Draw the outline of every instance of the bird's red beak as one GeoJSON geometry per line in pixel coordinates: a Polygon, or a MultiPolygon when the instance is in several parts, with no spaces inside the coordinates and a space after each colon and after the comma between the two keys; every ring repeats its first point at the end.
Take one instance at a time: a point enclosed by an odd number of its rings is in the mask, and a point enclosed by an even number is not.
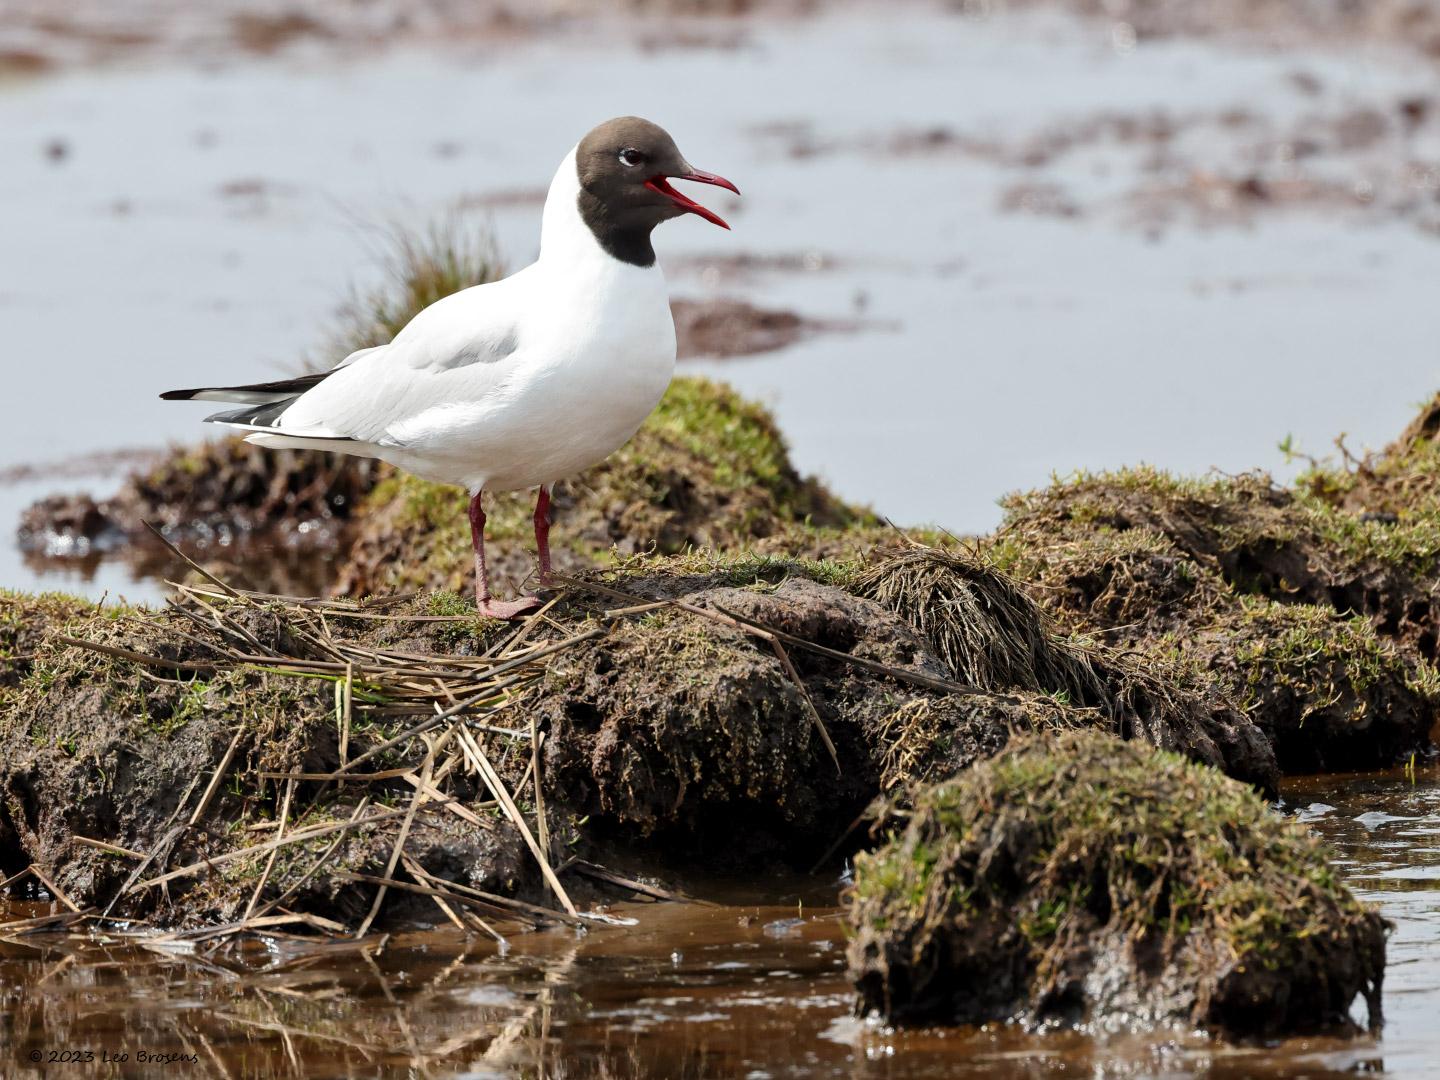
{"type": "Polygon", "coordinates": [[[674,174],[671,178],[661,174],[653,177],[646,181],[645,186],[667,197],[685,212],[693,213],[727,230],[731,228],[720,216],[674,189],[667,181],[672,178],[709,184],[725,188],[739,195],[739,190],[732,182],[720,176],[700,170],[692,169],[687,173],[674,174]]]}

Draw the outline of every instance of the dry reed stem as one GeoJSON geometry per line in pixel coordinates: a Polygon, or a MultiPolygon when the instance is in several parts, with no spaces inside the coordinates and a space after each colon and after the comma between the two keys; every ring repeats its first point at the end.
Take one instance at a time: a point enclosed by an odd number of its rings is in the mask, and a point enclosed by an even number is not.
{"type": "MultiPolygon", "coordinates": [[[[430,747],[422,763],[420,777],[393,845],[384,876],[392,878],[418,809],[426,800],[438,744],[430,747]]],[[[387,889],[382,883],[376,894],[369,912],[353,936],[357,938],[364,937],[377,916],[387,889]]]]}
{"type": "Polygon", "coordinates": [[[461,744],[471,756],[485,783],[510,819],[516,826],[536,860],[546,881],[571,917],[579,915],[577,911],[528,827],[501,780],[481,748],[468,731],[460,726],[459,731],[461,744]]]}
{"type": "Polygon", "coordinates": [[[236,731],[218,766],[214,771],[210,780],[188,822],[189,826],[194,827],[203,815],[234,758],[238,745],[246,730],[243,723],[236,731]]]}

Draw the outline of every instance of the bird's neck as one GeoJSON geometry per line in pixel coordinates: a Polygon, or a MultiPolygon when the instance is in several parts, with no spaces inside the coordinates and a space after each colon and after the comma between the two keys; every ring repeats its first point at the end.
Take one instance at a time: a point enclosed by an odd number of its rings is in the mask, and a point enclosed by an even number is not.
{"type": "Polygon", "coordinates": [[[576,150],[572,149],[561,164],[551,183],[543,210],[540,255],[540,263],[561,262],[572,266],[577,263],[615,264],[636,269],[655,269],[657,265],[648,227],[643,230],[610,228],[599,205],[587,205],[585,201],[592,197],[581,191],[576,160],[576,150]]]}

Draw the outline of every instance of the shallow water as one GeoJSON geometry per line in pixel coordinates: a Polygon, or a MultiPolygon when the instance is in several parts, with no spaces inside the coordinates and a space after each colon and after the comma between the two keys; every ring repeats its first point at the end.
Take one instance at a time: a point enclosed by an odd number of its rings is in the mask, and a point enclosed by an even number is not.
{"type": "MultiPolygon", "coordinates": [[[[777,881],[701,889],[721,905],[619,904],[609,912],[635,924],[515,936],[507,949],[442,930],[394,936],[378,955],[271,940],[206,957],[171,953],[118,939],[41,933],[0,941],[0,1076],[55,1075],[49,1052],[128,1053],[196,1054],[197,1064],[171,1067],[240,1076],[399,1076],[416,1067],[436,1076],[658,1077],[1037,1077],[1082,1074],[1099,1076],[1318,1077],[1362,1072],[1400,1077],[1430,1076],[1440,1048],[1433,1019],[1440,1014],[1440,769],[1411,780],[1398,773],[1294,780],[1286,785],[1285,805],[1333,843],[1352,886],[1393,920],[1384,998],[1387,1027],[1379,1040],[1296,1040],[1272,1046],[1226,1047],[1197,1036],[1029,1036],[1007,1028],[897,1032],[853,1019],[833,880],[777,881]]],[[[122,1070],[96,1062],[66,1067],[65,1075],[120,1075],[122,1070]]],[[[50,911],[49,904],[13,903],[10,918],[50,911]]]]}
{"type": "MultiPolygon", "coordinates": [[[[1127,43],[1110,25],[1027,18],[962,19],[915,8],[745,26],[734,49],[646,49],[621,33],[334,58],[319,50],[267,60],[104,68],[0,83],[0,317],[6,386],[0,468],[197,435],[200,412],[153,400],[164,387],[285,372],[322,345],[347,280],[376,281],[379,221],[424,222],[462,202],[462,220],[491,222],[512,265],[533,257],[541,192],[562,150],[600,116],[639,111],[670,126],[696,164],[732,176],[746,197],[718,202],[732,235],[689,220],[663,229],[657,244],[677,295],[722,294],[865,326],[750,360],[690,363],[772,403],[800,466],[900,522],[935,522],[962,533],[994,525],[996,496],[1066,471],[1148,461],[1179,470],[1287,468],[1275,445],[1287,433],[1316,453],[1344,430],[1355,445],[1384,443],[1440,383],[1437,239],[1419,209],[1433,204],[1440,123],[1288,170],[1302,132],[1327,133],[1338,115],[1440,95],[1440,71],[1399,53],[1296,46],[1278,54],[1216,40],[1127,43]],[[1310,174],[1370,197],[1256,204],[1167,202],[1150,188],[1196,186],[1260,163],[1271,180],[1310,174]],[[1009,161],[1036,137],[1077,132],[1100,115],[1169,117],[1184,129],[1165,144],[1106,135],[1026,165],[1009,161]],[[903,139],[938,127],[993,146],[905,148],[903,139]],[[1259,118],[1232,130],[1216,118],[1238,108],[1259,118]]],[[[627,905],[636,926],[515,937],[507,953],[439,931],[393,939],[377,957],[303,949],[282,939],[204,960],[130,942],[43,934],[0,940],[0,1076],[147,1074],[138,1052],[195,1054],[198,1064],[170,1069],[237,1076],[507,1075],[580,1076],[1320,1076],[1364,1071],[1423,1077],[1440,1053],[1440,775],[1411,784],[1398,775],[1293,781],[1286,804],[1334,842],[1355,887],[1393,919],[1383,1039],[1231,1049],[1197,1039],[1030,1037],[1010,1031],[890,1033],[852,1020],[833,883],[772,882],[719,908],[627,905]],[[130,1053],[119,1066],[48,1064],[48,1052],[130,1053]]],[[[154,599],[161,586],[132,579],[122,564],[28,563],[4,541],[21,507],[55,488],[104,491],[113,475],[0,484],[0,584],[154,599]]]]}
{"type": "MultiPolygon", "coordinates": [[[[202,410],[155,401],[157,390],[200,381],[268,377],[318,353],[348,280],[375,281],[380,221],[423,222],[462,202],[468,220],[490,220],[512,265],[534,256],[541,192],[563,150],[599,116],[638,110],[667,124],[695,162],[735,178],[746,197],[715,203],[736,227],[726,235],[695,218],[667,226],[656,241],[677,295],[732,294],[818,318],[865,320],[861,333],[820,335],[776,355],[694,365],[774,404],[798,464],[901,523],[934,522],[961,533],[993,526],[1001,492],[1045,483],[1051,473],[1148,461],[1181,470],[1288,468],[1275,446],[1287,433],[1315,453],[1345,430],[1355,445],[1384,443],[1440,381],[1436,188],[1440,188],[1440,111],[1402,131],[1396,102],[1440,95],[1440,71],[1406,54],[1299,46],[1271,53],[1220,41],[1127,42],[1104,23],[1029,17],[963,18],[917,6],[741,24],[735,48],[646,48],[621,31],[331,59],[322,50],[189,67],[180,60],[0,82],[0,315],[8,409],[0,433],[0,466],[199,435],[202,410]],[[1241,200],[1209,179],[1257,170],[1274,180],[1335,184],[1339,195],[1241,200]],[[1086,130],[1105,116],[1175,128],[1173,138],[1086,130]],[[1374,110],[1381,136],[1334,135],[1354,111],[1374,110]],[[732,272],[732,255],[775,257],[780,266],[732,272]],[[1046,184],[1078,209],[1073,216],[1046,211],[1046,184]],[[1200,206],[1154,193],[1170,187],[1199,191],[1200,206]],[[1043,189],[1004,210],[1017,186],[1043,189]]],[[[124,587],[123,572],[55,577],[4,555],[0,583],[155,597],[154,585],[124,587]]],[[[0,488],[0,530],[34,493],[0,488]]]]}

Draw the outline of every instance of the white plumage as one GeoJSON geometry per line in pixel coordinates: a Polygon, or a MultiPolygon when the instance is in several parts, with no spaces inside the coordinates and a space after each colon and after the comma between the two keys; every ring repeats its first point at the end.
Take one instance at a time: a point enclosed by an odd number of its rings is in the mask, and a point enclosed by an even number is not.
{"type": "Polygon", "coordinates": [[[605,253],[579,215],[576,153],[572,150],[553,177],[544,209],[540,255],[536,262],[502,281],[470,287],[424,309],[387,345],[352,355],[335,372],[293,401],[271,426],[248,435],[248,441],[271,447],[313,447],[322,439],[326,449],[383,459],[426,479],[465,486],[470,492],[515,490],[553,483],[595,465],[626,442],[658,403],[674,373],[675,335],[664,277],[658,263],[639,268],[605,253]]]}
{"type": "Polygon", "coordinates": [[[649,240],[655,225],[688,212],[727,228],[722,219],[668,185],[673,177],[736,189],[728,180],[690,167],[668,134],[648,121],[623,116],[596,127],[564,158],[549,187],[543,217],[538,261],[504,280],[465,289],[422,310],[389,344],[354,353],[328,372],[267,383],[168,392],[169,399],[225,401],[246,406],[209,417],[214,422],[246,431],[248,441],[267,447],[319,449],[382,459],[425,479],[464,486],[471,494],[469,516],[476,567],[476,602],[482,613],[508,618],[539,603],[532,596],[506,604],[490,596],[485,562],[483,492],[539,487],[535,527],[542,585],[549,579],[549,485],[600,462],[629,439],[660,400],[674,372],[676,341],[665,283],[649,240]]]}

